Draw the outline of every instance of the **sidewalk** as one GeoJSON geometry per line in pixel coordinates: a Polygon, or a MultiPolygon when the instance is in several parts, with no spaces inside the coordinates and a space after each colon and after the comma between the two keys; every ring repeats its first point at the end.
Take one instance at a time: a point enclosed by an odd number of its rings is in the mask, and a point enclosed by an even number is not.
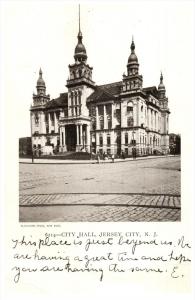
{"type": "MultiPolygon", "coordinates": [[[[60,160],[54,159],[34,159],[34,164],[97,164],[97,160],[68,160],[58,159],[60,160]]],[[[135,158],[137,159],[129,158],[124,159],[118,158],[120,159],[115,159],[114,163],[124,162],[131,161],[145,160],[152,159],[163,158],[170,157],[174,157],[174,155],[163,155],[161,156],[155,156],[139,157],[135,158]]],[[[30,158],[19,158],[19,163],[30,164],[32,164],[32,159],[30,158]]],[[[107,160],[102,160],[101,159],[100,164],[109,163],[113,163],[111,159],[107,160]]]]}

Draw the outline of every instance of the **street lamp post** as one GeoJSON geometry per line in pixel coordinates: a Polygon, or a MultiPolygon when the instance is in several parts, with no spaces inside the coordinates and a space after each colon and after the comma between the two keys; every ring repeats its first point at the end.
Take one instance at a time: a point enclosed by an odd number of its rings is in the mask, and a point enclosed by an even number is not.
{"type": "Polygon", "coordinates": [[[134,128],[132,132],[133,136],[133,150],[132,148],[133,152],[133,158],[137,157],[136,156],[135,150],[136,152],[135,143],[135,132],[134,128]]]}
{"type": "Polygon", "coordinates": [[[32,163],[34,163],[34,157],[33,150],[33,146],[32,133],[32,113],[30,113],[31,129],[31,145],[32,159],[32,163]]]}

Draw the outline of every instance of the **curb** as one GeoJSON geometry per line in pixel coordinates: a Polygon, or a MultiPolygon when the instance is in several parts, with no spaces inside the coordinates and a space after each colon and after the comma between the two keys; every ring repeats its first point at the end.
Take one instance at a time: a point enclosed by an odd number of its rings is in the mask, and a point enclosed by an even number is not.
{"type": "MultiPolygon", "coordinates": [[[[48,165],[46,164],[55,165],[70,165],[87,164],[95,164],[99,165],[113,163],[112,161],[107,161],[109,162],[103,161],[102,161],[99,163],[96,161],[95,160],[91,161],[86,160],[86,162],[68,162],[68,159],[67,162],[35,162],[29,161],[31,162],[25,162],[19,161],[19,164],[33,164],[33,165],[37,164],[48,165]]],[[[151,157],[139,158],[133,159],[129,159],[127,158],[123,160],[119,160],[115,159],[114,163],[118,163],[133,162],[139,161],[152,159],[165,158],[170,157],[168,158],[177,157],[181,157],[179,156],[161,156],[153,157],[149,156],[151,157]]],[[[55,160],[50,159],[53,161],[55,160]]]]}

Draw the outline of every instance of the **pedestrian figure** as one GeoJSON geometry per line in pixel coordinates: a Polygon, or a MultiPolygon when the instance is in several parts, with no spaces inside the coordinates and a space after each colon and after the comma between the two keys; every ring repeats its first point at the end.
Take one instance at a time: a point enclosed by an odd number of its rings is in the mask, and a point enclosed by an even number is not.
{"type": "Polygon", "coordinates": [[[106,157],[106,153],[104,151],[103,155],[103,159],[104,161],[106,157]]]}
{"type": "Polygon", "coordinates": [[[114,158],[115,158],[113,153],[111,157],[112,159],[112,163],[114,163],[114,158]]]}
{"type": "Polygon", "coordinates": [[[135,161],[136,157],[136,150],[137,149],[133,148],[132,153],[133,158],[135,161]]]}
{"type": "Polygon", "coordinates": [[[121,155],[122,157],[122,159],[125,159],[125,154],[123,150],[121,155]]]}
{"type": "Polygon", "coordinates": [[[100,156],[98,152],[97,157],[97,163],[100,164],[100,156]]]}

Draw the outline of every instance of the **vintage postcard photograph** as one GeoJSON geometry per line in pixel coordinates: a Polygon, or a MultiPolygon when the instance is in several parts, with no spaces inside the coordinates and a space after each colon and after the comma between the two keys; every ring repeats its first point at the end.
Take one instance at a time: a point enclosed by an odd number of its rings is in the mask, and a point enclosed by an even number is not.
{"type": "Polygon", "coordinates": [[[50,19],[45,12],[44,17],[48,25],[42,26],[42,17],[38,20],[39,24],[31,28],[32,34],[37,37],[38,48],[29,50],[33,58],[24,76],[30,79],[28,83],[30,90],[25,89],[26,97],[20,101],[26,104],[22,111],[25,118],[21,121],[21,135],[19,139],[19,221],[24,222],[113,222],[155,221],[160,222],[181,220],[181,144],[180,99],[182,95],[178,87],[180,80],[174,55],[173,46],[176,52],[177,44],[171,38],[167,31],[166,16],[157,24],[158,28],[153,29],[153,23],[147,22],[148,30],[143,33],[142,28],[145,23],[144,16],[128,15],[131,5],[89,5],[71,4],[59,14],[64,23],[54,25],[58,36],[48,37],[50,19]],[[114,30],[110,23],[119,14],[124,18],[123,22],[115,24],[114,30]],[[55,45],[51,53],[49,47],[55,45]],[[54,84],[59,80],[60,84],[54,84]]]}
{"type": "Polygon", "coordinates": [[[100,299],[173,300],[192,300],[194,296],[193,278],[194,212],[194,93],[194,15],[195,9],[193,0],[159,1],[142,0],[134,1],[4,1],[0,1],[1,75],[1,161],[1,204],[1,287],[2,299],[57,299],[78,300],[100,299]]]}

